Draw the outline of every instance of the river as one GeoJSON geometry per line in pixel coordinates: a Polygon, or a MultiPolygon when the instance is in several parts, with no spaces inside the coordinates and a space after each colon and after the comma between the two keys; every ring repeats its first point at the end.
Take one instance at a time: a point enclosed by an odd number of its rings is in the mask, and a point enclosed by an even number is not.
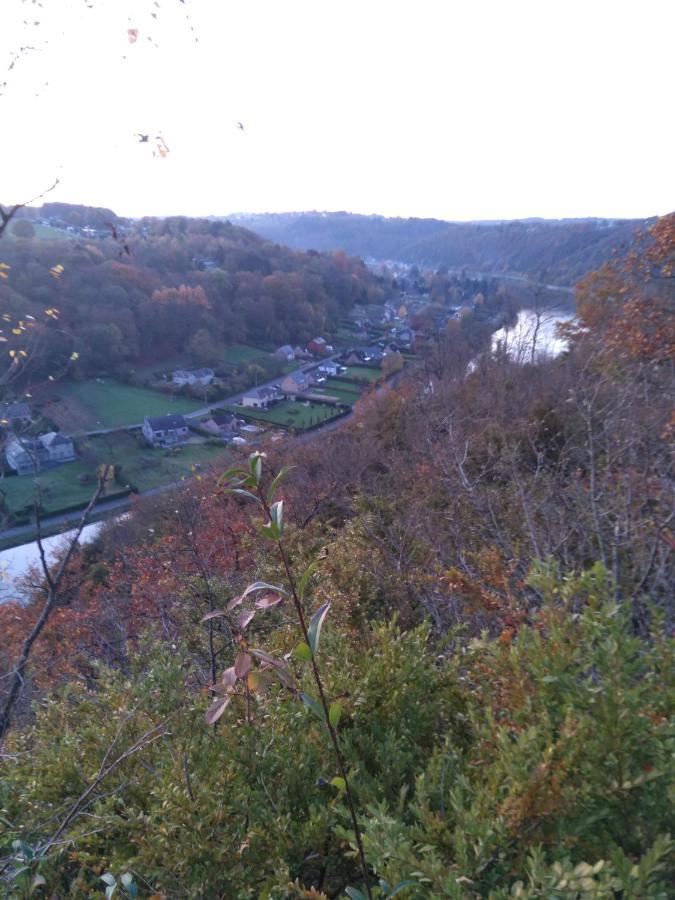
{"type": "Polygon", "coordinates": [[[492,348],[494,352],[503,347],[511,357],[520,362],[531,361],[533,342],[535,347],[535,357],[546,356],[557,356],[566,349],[567,342],[556,334],[558,323],[571,321],[574,317],[573,310],[562,308],[550,308],[541,313],[537,323],[537,313],[530,309],[521,309],[518,313],[516,322],[512,325],[498,330],[492,337],[492,348]]]}
{"type": "MultiPolygon", "coordinates": [[[[0,552],[0,604],[12,601],[23,602],[25,598],[20,582],[28,573],[33,566],[40,566],[40,558],[36,541],[1,551],[0,552]]],[[[54,562],[58,552],[75,533],[75,529],[60,534],[44,538],[43,544],[48,561],[54,562]]],[[[81,545],[90,542],[96,537],[104,523],[99,522],[84,526],[80,539],[81,545]]]]}

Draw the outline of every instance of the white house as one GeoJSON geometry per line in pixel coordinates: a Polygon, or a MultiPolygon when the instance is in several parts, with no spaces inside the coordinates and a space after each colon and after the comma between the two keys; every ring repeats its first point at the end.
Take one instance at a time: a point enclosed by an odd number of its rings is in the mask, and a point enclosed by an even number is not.
{"type": "Polygon", "coordinates": [[[250,390],[244,394],[240,402],[243,407],[266,409],[281,399],[280,391],[273,387],[263,387],[250,390]]]}
{"type": "Polygon", "coordinates": [[[20,475],[31,474],[75,459],[75,452],[72,439],[57,432],[51,432],[34,439],[11,439],[5,449],[5,457],[8,465],[20,475]]]}
{"type": "Polygon", "coordinates": [[[338,375],[341,371],[343,367],[336,362],[331,360],[320,364],[318,367],[318,371],[321,375],[334,376],[338,375]]]}
{"type": "Polygon", "coordinates": [[[172,374],[172,382],[176,385],[198,385],[205,386],[211,383],[215,377],[215,373],[213,369],[207,367],[191,370],[175,370],[172,374]]]}
{"type": "Polygon", "coordinates": [[[274,354],[275,357],[282,359],[286,361],[291,361],[295,359],[295,351],[291,345],[283,345],[276,350],[274,354]]]}
{"type": "Polygon", "coordinates": [[[183,415],[170,414],[159,417],[145,417],[142,428],[142,433],[150,445],[154,447],[172,446],[183,441],[188,437],[189,429],[183,415]]]}

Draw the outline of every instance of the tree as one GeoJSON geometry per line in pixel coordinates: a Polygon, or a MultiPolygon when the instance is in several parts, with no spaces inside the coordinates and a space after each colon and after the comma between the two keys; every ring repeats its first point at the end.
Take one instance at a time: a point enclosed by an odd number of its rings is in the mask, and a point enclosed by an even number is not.
{"type": "Polygon", "coordinates": [[[206,366],[214,363],[218,360],[219,356],[217,345],[212,336],[207,330],[202,328],[196,331],[190,339],[187,348],[189,354],[196,364],[202,366],[206,366]]]}
{"type": "Polygon", "coordinates": [[[12,231],[13,235],[17,237],[26,239],[35,237],[35,230],[31,222],[26,219],[19,219],[13,222],[12,231]]]}

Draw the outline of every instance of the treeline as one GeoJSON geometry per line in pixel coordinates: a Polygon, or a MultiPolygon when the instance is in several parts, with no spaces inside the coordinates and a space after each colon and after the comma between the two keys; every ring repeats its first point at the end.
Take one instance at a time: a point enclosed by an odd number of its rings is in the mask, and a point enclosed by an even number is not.
{"type": "Polygon", "coordinates": [[[270,239],[298,248],[325,250],[340,248],[347,252],[381,260],[393,260],[433,268],[440,266],[465,267],[475,272],[523,274],[556,284],[570,285],[611,258],[615,252],[620,255],[632,242],[636,228],[645,226],[645,220],[610,221],[601,219],[552,221],[531,220],[491,223],[455,223],[432,219],[400,219],[335,212],[242,215],[237,217],[237,222],[270,239]]]}
{"type": "MultiPolygon", "coordinates": [[[[243,229],[222,222],[179,218],[110,225],[110,236],[104,239],[56,241],[20,238],[5,242],[2,247],[3,279],[0,283],[0,304],[14,323],[31,318],[40,324],[33,329],[36,363],[42,376],[61,369],[64,358],[77,351],[79,359],[73,370],[83,375],[113,374],[183,353],[187,348],[198,365],[215,362],[225,346],[242,341],[270,347],[306,342],[319,333],[329,339],[353,304],[380,301],[391,292],[389,280],[372,276],[361,261],[340,253],[297,252],[275,245],[243,229]],[[49,323],[43,323],[46,308],[58,311],[49,323]]],[[[8,346],[24,346],[24,335],[13,338],[10,332],[8,346]]]]}
{"type": "MultiPolygon", "coordinates": [[[[672,486],[675,218],[661,220],[627,260],[588,276],[578,293],[578,321],[568,327],[569,350],[558,358],[520,366],[505,353],[477,355],[459,326],[444,333],[406,382],[365,397],[352,424],[316,441],[266,447],[267,456],[240,459],[247,472],[227,494],[234,474],[206,473],[170,498],[140,504],[130,517],[111,526],[70,565],[60,606],[36,647],[2,762],[5,881],[20,888],[39,876],[53,895],[98,897],[112,878],[143,896],[313,898],[368,896],[348,800],[326,727],[317,717],[313,661],[320,667],[351,790],[372,896],[411,898],[667,898],[674,874],[668,782],[672,781],[672,584],[675,577],[672,486]],[[296,621],[294,593],[313,629],[308,646],[296,621]]],[[[43,594],[37,587],[27,607],[0,608],[5,671],[37,616],[43,594]]]]}

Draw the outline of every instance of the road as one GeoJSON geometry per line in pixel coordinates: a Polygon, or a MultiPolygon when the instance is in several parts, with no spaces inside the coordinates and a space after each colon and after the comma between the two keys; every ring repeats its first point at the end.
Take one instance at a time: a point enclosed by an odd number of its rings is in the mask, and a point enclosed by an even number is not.
{"type": "MultiPolygon", "coordinates": [[[[149,497],[176,488],[176,483],[167,484],[140,492],[137,494],[100,502],[95,508],[94,519],[104,518],[112,513],[121,512],[131,507],[131,496],[149,497]]],[[[65,531],[77,524],[80,520],[82,513],[82,509],[71,512],[42,517],[41,523],[44,533],[51,533],[57,529],[65,531]]],[[[7,528],[0,533],[0,541],[18,539],[15,544],[19,544],[22,537],[32,540],[35,534],[35,525],[31,524],[7,528]]],[[[249,388],[232,396],[185,415],[185,418],[195,418],[207,414],[212,410],[236,404],[251,388],[249,388]]],[[[320,434],[338,427],[351,419],[353,413],[322,425],[294,440],[314,439],[320,434]]],[[[121,427],[89,432],[86,436],[97,436],[122,431],[139,430],[142,424],[133,424],[121,427]]],[[[280,376],[257,386],[259,388],[272,386],[280,381],[280,376]]],[[[301,372],[317,364],[314,360],[298,368],[301,372]]],[[[331,360],[340,354],[335,353],[324,361],[331,360]]]]}

